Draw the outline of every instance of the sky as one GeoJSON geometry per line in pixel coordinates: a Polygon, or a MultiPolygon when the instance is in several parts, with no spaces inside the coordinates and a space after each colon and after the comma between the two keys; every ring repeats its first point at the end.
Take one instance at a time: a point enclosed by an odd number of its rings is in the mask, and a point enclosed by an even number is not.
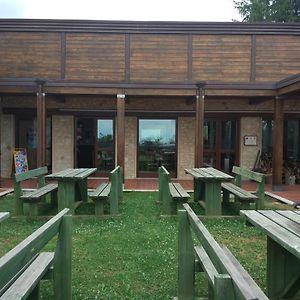
{"type": "Polygon", "coordinates": [[[241,21],[241,18],[234,7],[233,0],[138,0],[0,0],[0,18],[22,18],[45,19],[72,19],[95,20],[119,20],[142,21],[200,21],[229,22],[233,20],[241,21]]]}

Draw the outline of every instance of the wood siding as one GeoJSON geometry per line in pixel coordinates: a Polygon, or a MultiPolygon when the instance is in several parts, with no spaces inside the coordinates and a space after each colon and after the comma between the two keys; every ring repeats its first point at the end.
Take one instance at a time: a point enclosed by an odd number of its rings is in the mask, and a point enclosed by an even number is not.
{"type": "Polygon", "coordinates": [[[250,81],[251,65],[251,36],[229,36],[209,35],[193,36],[192,62],[193,68],[193,80],[216,81],[250,81]]]}
{"type": "Polygon", "coordinates": [[[258,36],[256,42],[256,81],[277,81],[300,72],[300,37],[294,36],[258,36]]]}
{"type": "Polygon", "coordinates": [[[59,33],[29,33],[25,32],[21,33],[11,32],[0,32],[0,78],[38,78],[53,79],[59,78],[60,74],[61,62],[60,58],[61,52],[61,37],[59,33]]]}
{"type": "Polygon", "coordinates": [[[125,72],[125,35],[109,34],[66,34],[66,65],[65,78],[69,80],[85,80],[108,81],[120,81],[124,80],[125,72]]]}
{"type": "Polygon", "coordinates": [[[184,35],[131,35],[130,52],[130,81],[141,82],[154,81],[175,82],[186,81],[188,76],[187,67],[188,60],[187,58],[188,38],[184,35]]]}

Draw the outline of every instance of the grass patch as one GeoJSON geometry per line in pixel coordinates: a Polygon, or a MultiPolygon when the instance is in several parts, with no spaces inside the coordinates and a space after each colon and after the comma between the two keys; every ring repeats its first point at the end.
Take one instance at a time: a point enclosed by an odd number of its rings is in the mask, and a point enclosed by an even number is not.
{"type": "MultiPolygon", "coordinates": [[[[170,299],[177,294],[177,217],[160,218],[161,208],[157,203],[158,193],[154,192],[126,192],[124,196],[124,201],[120,207],[121,216],[114,219],[110,218],[104,219],[94,217],[84,218],[74,218],[73,245],[72,287],[73,299],[170,299]]],[[[244,226],[242,219],[203,218],[203,222],[211,233],[221,245],[226,245],[233,253],[261,287],[265,290],[266,258],[266,238],[257,228],[244,226]]],[[[45,222],[44,220],[36,220],[25,218],[11,218],[0,224],[0,255],[2,255],[26,237],[45,222]]],[[[12,197],[7,197],[0,201],[0,211],[9,211],[13,212],[12,197]]],[[[207,287],[202,275],[197,276],[197,294],[204,295],[207,287]]],[[[45,300],[51,298],[51,284],[42,285],[42,295],[45,300]]],[[[90,203],[82,208],[81,213],[90,213],[94,209],[90,203]]],[[[54,241],[48,246],[49,250],[54,247],[54,241]]]]}

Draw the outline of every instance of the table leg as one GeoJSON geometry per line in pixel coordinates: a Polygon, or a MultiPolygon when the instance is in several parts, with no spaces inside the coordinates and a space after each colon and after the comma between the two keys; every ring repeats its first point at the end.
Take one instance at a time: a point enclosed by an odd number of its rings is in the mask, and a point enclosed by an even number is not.
{"type": "Polygon", "coordinates": [[[194,178],[194,202],[199,202],[197,201],[203,200],[204,196],[204,191],[205,187],[203,182],[201,180],[194,178]]]}
{"type": "Polygon", "coordinates": [[[277,299],[288,298],[299,299],[300,295],[300,260],[293,255],[278,244],[269,237],[267,239],[267,285],[268,297],[271,299],[277,299]]]}
{"type": "Polygon", "coordinates": [[[74,214],[75,200],[75,182],[73,181],[59,181],[58,186],[58,211],[60,211],[65,208],[70,208],[71,214],[74,214]]]}
{"type": "Polygon", "coordinates": [[[79,198],[81,199],[75,199],[79,201],[81,201],[79,200],[86,202],[88,201],[88,191],[87,182],[87,178],[77,181],[78,193],[80,197],[79,198]]]}
{"type": "Polygon", "coordinates": [[[208,215],[221,215],[222,213],[221,200],[221,183],[218,181],[209,181],[205,182],[205,198],[204,196],[205,202],[205,214],[208,215]]]}

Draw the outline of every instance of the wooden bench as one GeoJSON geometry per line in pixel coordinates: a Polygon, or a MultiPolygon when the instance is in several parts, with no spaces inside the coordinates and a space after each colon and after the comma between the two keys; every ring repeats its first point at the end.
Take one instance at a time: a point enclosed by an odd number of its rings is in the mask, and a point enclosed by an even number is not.
{"type": "Polygon", "coordinates": [[[190,196],[179,183],[172,183],[170,180],[170,174],[164,166],[160,166],[159,169],[159,201],[162,205],[162,214],[177,214],[177,207],[180,207],[182,203],[187,202],[190,198],[190,196]]]}
{"type": "Polygon", "coordinates": [[[270,192],[265,191],[265,196],[267,196],[282,203],[292,207],[298,209],[300,208],[300,204],[299,204],[295,202],[278,195],[270,192]]]}
{"type": "Polygon", "coordinates": [[[11,188],[0,192],[0,197],[3,197],[9,194],[14,192],[14,189],[11,188]]]}
{"type": "Polygon", "coordinates": [[[72,217],[68,214],[70,209],[64,209],[11,250],[0,258],[0,300],[14,300],[30,298],[31,299],[39,299],[40,281],[44,279],[48,279],[53,281],[54,294],[52,299],[72,299],[71,282],[71,269],[72,251],[71,246],[72,236],[72,217]],[[55,252],[41,252],[51,239],[57,236],[55,252]]]}
{"type": "Polygon", "coordinates": [[[116,215],[119,211],[119,202],[122,202],[123,194],[123,178],[121,168],[119,165],[114,170],[110,172],[109,179],[109,183],[103,183],[100,185],[93,191],[89,193],[89,197],[95,202],[95,215],[104,215],[104,203],[108,201],[109,202],[110,212],[111,215],[116,215]]]}
{"type": "Polygon", "coordinates": [[[264,195],[265,175],[260,173],[254,172],[250,170],[235,166],[233,166],[232,173],[236,174],[235,178],[234,183],[222,183],[223,198],[223,202],[232,206],[235,210],[246,209],[250,209],[250,203],[255,203],[255,209],[263,209],[264,205],[264,195]],[[254,194],[241,188],[242,178],[243,176],[257,183],[257,188],[254,194]],[[229,198],[232,193],[235,197],[235,202],[230,204],[229,198]]]}
{"type": "Polygon", "coordinates": [[[229,249],[220,246],[206,228],[193,211],[188,204],[183,204],[183,209],[178,211],[179,224],[178,241],[179,248],[178,253],[178,300],[189,299],[196,299],[195,290],[195,272],[204,272],[208,283],[208,299],[228,299],[232,300],[239,299],[268,299],[264,293],[230,251],[229,249]],[[193,239],[193,232],[195,237],[193,239]]]}
{"type": "Polygon", "coordinates": [[[57,184],[47,184],[46,186],[45,180],[45,176],[48,172],[47,167],[41,167],[41,168],[30,170],[26,172],[14,175],[14,188],[15,210],[15,215],[24,215],[24,211],[23,204],[24,202],[30,204],[29,215],[32,216],[38,216],[38,204],[47,194],[51,194],[51,203],[57,203],[57,184]],[[30,192],[24,193],[21,186],[21,182],[30,179],[34,178],[37,177],[37,189],[30,192]]]}

